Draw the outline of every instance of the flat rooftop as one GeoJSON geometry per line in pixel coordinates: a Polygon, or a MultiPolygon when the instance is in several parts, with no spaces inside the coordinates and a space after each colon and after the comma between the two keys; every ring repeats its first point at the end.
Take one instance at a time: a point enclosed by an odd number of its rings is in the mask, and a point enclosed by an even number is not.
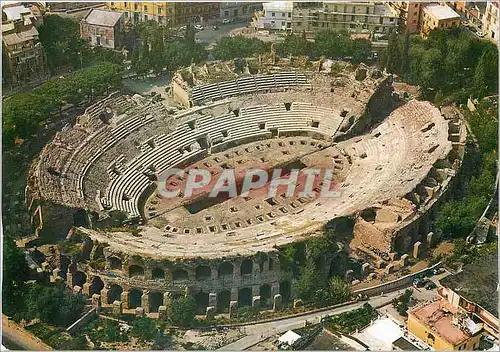
{"type": "Polygon", "coordinates": [[[466,299],[479,305],[487,310],[496,316],[498,316],[498,256],[496,252],[479,259],[473,263],[464,266],[462,271],[454,275],[450,275],[439,281],[442,285],[452,290],[466,299]]]}
{"type": "Polygon", "coordinates": [[[434,332],[438,334],[445,340],[451,344],[456,345],[460,344],[472,336],[468,333],[462,330],[453,323],[453,314],[445,310],[442,302],[438,300],[415,308],[409,312],[409,314],[431,329],[434,332]]]}
{"type": "Polygon", "coordinates": [[[438,20],[442,20],[460,18],[459,14],[457,14],[454,10],[449,7],[444,5],[433,4],[425,7],[424,6],[424,11],[430,14],[430,15],[438,20]]]}

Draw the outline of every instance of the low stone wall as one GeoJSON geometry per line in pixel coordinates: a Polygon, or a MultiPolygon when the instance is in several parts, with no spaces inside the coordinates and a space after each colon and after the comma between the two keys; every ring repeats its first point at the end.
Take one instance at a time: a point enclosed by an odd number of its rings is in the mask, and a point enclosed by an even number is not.
{"type": "Polygon", "coordinates": [[[74,334],[77,330],[86,325],[96,314],[96,308],[92,308],[91,310],[86,313],[65,330],[67,331],[66,332],[70,334],[74,334]]]}
{"type": "Polygon", "coordinates": [[[354,294],[365,294],[368,296],[372,296],[379,295],[383,292],[390,292],[398,289],[411,283],[416,277],[426,273],[427,272],[439,267],[441,265],[441,261],[432,266],[424,269],[415,273],[410,274],[392,281],[388,282],[375,286],[357,290],[353,291],[354,294]]]}

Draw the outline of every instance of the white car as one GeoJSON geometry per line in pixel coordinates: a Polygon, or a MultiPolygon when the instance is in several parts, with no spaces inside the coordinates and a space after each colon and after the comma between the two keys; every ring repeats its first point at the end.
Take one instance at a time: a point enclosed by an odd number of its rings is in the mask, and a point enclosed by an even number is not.
{"type": "Polygon", "coordinates": [[[186,26],[182,26],[177,29],[180,31],[182,31],[187,29],[187,27],[186,26]]]}
{"type": "Polygon", "coordinates": [[[199,31],[203,30],[205,28],[201,25],[198,24],[194,26],[195,29],[199,31]]]}
{"type": "Polygon", "coordinates": [[[231,22],[229,21],[231,20],[224,18],[222,21],[223,24],[227,24],[231,22]]]}

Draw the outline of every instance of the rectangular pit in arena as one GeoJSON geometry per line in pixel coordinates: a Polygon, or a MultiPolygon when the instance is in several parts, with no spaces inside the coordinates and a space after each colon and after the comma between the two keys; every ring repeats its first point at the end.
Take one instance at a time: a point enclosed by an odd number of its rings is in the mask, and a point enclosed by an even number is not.
{"type": "MultiPolygon", "coordinates": [[[[208,194],[202,194],[194,199],[194,200],[184,204],[183,207],[191,214],[195,214],[201,211],[209,208],[215,205],[220,204],[226,201],[230,198],[228,192],[220,192],[217,197],[209,197],[208,194]]],[[[301,170],[307,166],[298,158],[293,158],[295,159],[278,164],[273,167],[269,168],[268,167],[264,168],[259,165],[255,165],[255,168],[262,168],[266,170],[268,175],[268,179],[270,179],[275,170],[281,169],[281,177],[286,177],[290,174],[292,170],[301,170]]],[[[244,175],[236,173],[236,185],[237,195],[241,194],[242,187],[244,180],[244,175]]],[[[228,164],[223,163],[221,168],[228,168],[228,164]]]]}

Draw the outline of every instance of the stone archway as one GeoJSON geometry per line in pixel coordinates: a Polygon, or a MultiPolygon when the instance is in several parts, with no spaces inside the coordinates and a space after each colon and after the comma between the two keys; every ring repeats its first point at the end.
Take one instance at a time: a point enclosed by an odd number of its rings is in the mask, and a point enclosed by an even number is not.
{"type": "Polygon", "coordinates": [[[196,267],[196,269],[195,276],[196,280],[200,280],[209,279],[211,276],[211,270],[209,266],[204,266],[203,265],[196,267]]]}
{"type": "Polygon", "coordinates": [[[121,301],[121,295],[123,291],[123,288],[120,286],[116,284],[112,284],[109,289],[108,292],[108,302],[105,303],[111,304],[115,301],[121,301]]]}
{"type": "Polygon", "coordinates": [[[251,274],[253,270],[253,264],[252,260],[248,259],[246,259],[242,261],[240,269],[241,276],[251,274]]]}
{"type": "Polygon", "coordinates": [[[291,284],[289,281],[285,280],[285,281],[280,282],[279,287],[279,291],[282,297],[282,301],[284,302],[288,302],[291,298],[291,284]]]}
{"type": "Polygon", "coordinates": [[[144,269],[142,266],[136,265],[130,265],[129,268],[129,277],[145,276],[144,275],[144,269]]]}
{"type": "Polygon", "coordinates": [[[260,297],[260,301],[262,306],[269,306],[271,303],[271,289],[270,285],[266,284],[265,284],[261,286],[260,287],[259,293],[260,297]]]}
{"type": "Polygon", "coordinates": [[[175,283],[175,281],[187,280],[188,278],[188,273],[186,270],[180,269],[178,269],[172,272],[172,279],[175,283]]]}
{"type": "Polygon", "coordinates": [[[250,288],[243,288],[239,290],[238,295],[238,305],[239,307],[250,306],[252,305],[252,289],[250,288]]]}
{"type": "Polygon", "coordinates": [[[115,257],[109,257],[108,260],[110,269],[113,270],[121,270],[122,268],[122,262],[119,258],[115,257]]]}
{"type": "Polygon", "coordinates": [[[159,292],[150,292],[149,295],[149,311],[152,312],[158,312],[158,308],[163,305],[163,293],[159,292]]]}
{"type": "Polygon", "coordinates": [[[152,270],[152,278],[155,279],[164,279],[165,277],[165,273],[163,269],[157,267],[152,270]]]}
{"type": "Polygon", "coordinates": [[[95,293],[100,294],[100,292],[104,287],[104,283],[100,277],[98,276],[93,276],[91,283],[90,290],[90,292],[89,290],[90,295],[97,294],[95,293]]]}
{"type": "Polygon", "coordinates": [[[227,277],[225,276],[232,277],[233,275],[234,267],[232,263],[226,261],[226,262],[221,263],[218,268],[218,277],[227,277]]]}
{"type": "Polygon", "coordinates": [[[231,292],[228,290],[223,290],[217,294],[217,311],[219,312],[228,313],[229,311],[231,296],[231,292]]]}
{"type": "Polygon", "coordinates": [[[206,308],[208,307],[209,299],[209,294],[202,291],[199,291],[194,297],[196,302],[197,308],[196,313],[201,315],[206,314],[206,308]]]}
{"type": "Polygon", "coordinates": [[[139,289],[135,288],[129,291],[129,297],[128,308],[130,309],[134,309],[141,306],[142,302],[142,299],[143,291],[139,289]]]}
{"type": "Polygon", "coordinates": [[[81,287],[83,287],[83,284],[86,283],[86,278],[87,280],[86,274],[81,271],[75,271],[77,272],[73,273],[73,279],[72,283],[73,285],[77,285],[81,287]]]}

